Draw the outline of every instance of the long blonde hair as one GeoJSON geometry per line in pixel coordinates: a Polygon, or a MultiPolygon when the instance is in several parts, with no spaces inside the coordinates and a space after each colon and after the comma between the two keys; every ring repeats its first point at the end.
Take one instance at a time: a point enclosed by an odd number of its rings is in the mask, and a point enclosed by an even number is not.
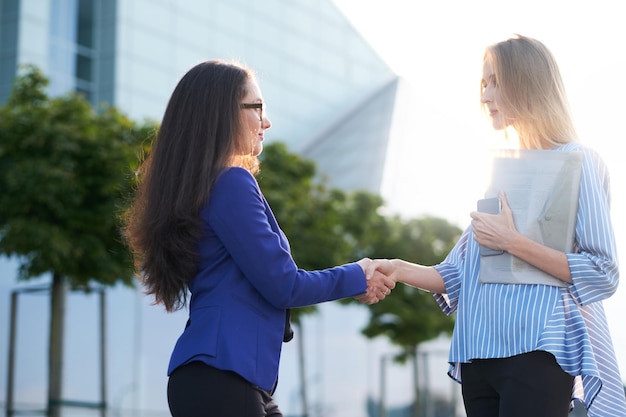
{"type": "Polygon", "coordinates": [[[559,69],[551,52],[540,42],[531,38],[517,35],[513,38],[488,46],[485,52],[484,60],[489,60],[495,75],[503,105],[506,109],[512,126],[518,134],[520,149],[546,149],[579,140],[571,117],[569,105],[559,69]]]}

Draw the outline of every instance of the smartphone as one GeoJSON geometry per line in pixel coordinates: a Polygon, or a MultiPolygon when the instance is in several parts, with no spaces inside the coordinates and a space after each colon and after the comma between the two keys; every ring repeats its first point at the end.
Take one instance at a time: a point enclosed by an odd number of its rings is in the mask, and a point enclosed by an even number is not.
{"type": "MultiPolygon", "coordinates": [[[[478,200],[477,205],[477,211],[492,214],[499,214],[501,210],[501,201],[497,196],[492,198],[487,198],[478,200]]],[[[490,256],[499,255],[505,252],[501,250],[492,249],[482,245],[479,245],[479,252],[481,256],[490,256]]]]}

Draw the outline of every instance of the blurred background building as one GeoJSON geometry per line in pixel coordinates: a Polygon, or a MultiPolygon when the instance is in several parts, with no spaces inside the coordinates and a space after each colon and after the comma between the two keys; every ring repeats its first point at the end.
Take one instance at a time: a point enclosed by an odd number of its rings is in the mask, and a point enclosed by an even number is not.
{"type": "Polygon", "coordinates": [[[334,184],[348,188],[357,188],[379,193],[385,175],[388,150],[392,142],[401,81],[358,33],[330,0],[271,0],[260,2],[241,0],[16,0],[2,0],[0,35],[0,101],[6,99],[20,64],[30,63],[38,65],[51,80],[50,93],[54,95],[73,90],[83,92],[96,106],[100,101],[113,104],[135,120],[146,118],[160,120],[170,94],[180,77],[192,66],[206,59],[235,59],[252,67],[258,74],[273,124],[266,139],[284,141],[293,150],[315,159],[334,184]]]}
{"type": "MultiPolygon", "coordinates": [[[[209,59],[234,59],[253,67],[258,76],[273,126],[266,134],[266,141],[284,141],[291,150],[313,160],[332,186],[349,190],[360,189],[383,195],[391,211],[401,190],[396,186],[399,173],[411,162],[402,150],[411,113],[409,104],[413,93],[408,84],[391,70],[330,0],[0,0],[0,103],[6,99],[21,64],[36,64],[50,79],[51,96],[79,90],[95,105],[104,102],[114,105],[135,120],[160,119],[173,88],[184,73],[196,63],[209,59]]],[[[173,345],[186,320],[185,311],[167,315],[137,291],[117,287],[108,291],[108,401],[115,416],[168,416],[165,394],[167,361],[173,345]]],[[[384,341],[368,341],[358,333],[368,317],[363,308],[338,306],[328,302],[307,324],[304,338],[312,355],[307,359],[314,416],[365,417],[370,403],[379,396],[379,366],[393,348],[384,341]]],[[[30,410],[45,405],[47,362],[48,298],[44,293],[22,294],[18,310],[19,329],[15,388],[16,404],[30,410]]],[[[98,397],[98,295],[72,295],[68,298],[64,397],[88,402],[98,397]]],[[[9,259],[0,259],[0,355],[0,403],[5,397],[9,298],[13,289],[48,283],[48,276],[27,284],[16,282],[16,264],[9,259]]],[[[287,415],[300,414],[295,346],[287,343],[284,350],[277,400],[287,415]]],[[[432,355],[434,364],[422,378],[454,399],[459,390],[445,377],[447,341],[434,341],[431,348],[425,346],[424,357],[432,355]]],[[[413,398],[411,372],[390,363],[386,376],[389,407],[405,406],[413,398]]],[[[74,415],[86,415],[82,409],[74,415]]]]}

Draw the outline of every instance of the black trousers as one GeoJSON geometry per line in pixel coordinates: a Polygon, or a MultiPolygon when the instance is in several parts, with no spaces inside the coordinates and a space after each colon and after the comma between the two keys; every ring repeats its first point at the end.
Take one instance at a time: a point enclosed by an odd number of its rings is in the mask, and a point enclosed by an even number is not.
{"type": "Polygon", "coordinates": [[[236,373],[217,369],[200,362],[195,361],[174,370],[169,379],[167,392],[170,411],[173,417],[284,417],[269,393],[253,385],[236,373]]]}
{"type": "Polygon", "coordinates": [[[507,358],[474,360],[470,363],[461,364],[462,391],[467,417],[568,417],[574,378],[562,370],[551,353],[543,351],[535,351],[507,358]]]}

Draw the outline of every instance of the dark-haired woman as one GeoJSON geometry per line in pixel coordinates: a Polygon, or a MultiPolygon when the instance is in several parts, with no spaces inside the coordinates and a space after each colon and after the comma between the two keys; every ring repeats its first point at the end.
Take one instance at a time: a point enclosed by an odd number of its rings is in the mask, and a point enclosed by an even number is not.
{"type": "Polygon", "coordinates": [[[291,256],[289,245],[255,179],[259,166],[258,156],[262,151],[265,131],[271,126],[258,83],[250,70],[236,63],[209,61],[196,65],[182,77],[172,94],[150,154],[140,169],[140,185],[126,225],[126,236],[138,262],[138,269],[147,292],[169,312],[189,306],[189,320],[172,353],[168,369],[168,401],[173,417],[242,417],[283,416],[271,397],[276,387],[282,342],[290,340],[289,309],[347,297],[356,297],[362,302],[371,304],[383,299],[393,288],[394,282],[380,274],[366,281],[364,270],[370,259],[318,271],[306,271],[298,268],[291,256]]]}

